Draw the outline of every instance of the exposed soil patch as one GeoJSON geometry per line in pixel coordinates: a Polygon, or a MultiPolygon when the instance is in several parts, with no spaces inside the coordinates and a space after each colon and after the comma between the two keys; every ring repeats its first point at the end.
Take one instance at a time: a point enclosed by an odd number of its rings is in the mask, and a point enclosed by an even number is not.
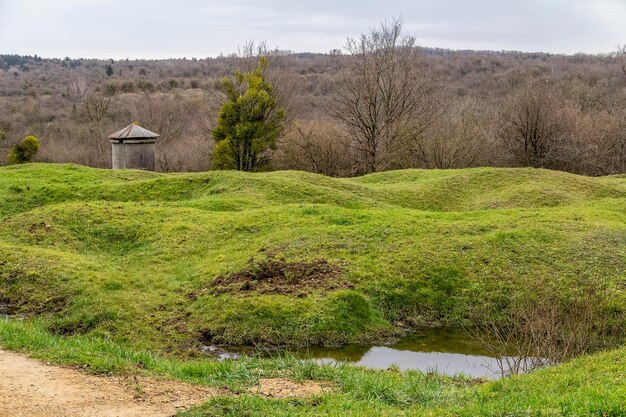
{"type": "Polygon", "coordinates": [[[339,279],[342,271],[341,266],[333,265],[322,259],[310,261],[288,262],[281,258],[270,258],[260,261],[251,259],[247,268],[241,271],[217,277],[203,292],[219,295],[226,293],[244,293],[253,292],[261,294],[277,294],[294,295],[300,297],[305,297],[315,291],[330,291],[340,289],[351,289],[355,286],[348,281],[339,279]]]}
{"type": "Polygon", "coordinates": [[[30,233],[36,233],[40,231],[44,231],[48,232],[52,230],[52,229],[51,225],[44,222],[41,222],[33,224],[28,229],[30,233]]]}
{"type": "Polygon", "coordinates": [[[272,378],[268,379],[260,379],[258,386],[253,387],[250,391],[251,393],[263,396],[269,398],[283,398],[296,397],[301,398],[318,396],[327,393],[332,392],[336,389],[332,384],[313,381],[306,381],[300,383],[284,378],[272,378]]]}
{"type": "Polygon", "coordinates": [[[53,366],[12,353],[0,350],[0,417],[135,417],[161,417],[172,416],[178,411],[206,401],[212,396],[229,394],[226,391],[196,386],[174,381],[162,381],[141,377],[137,378],[107,377],[88,375],[72,369],[53,366]]]}

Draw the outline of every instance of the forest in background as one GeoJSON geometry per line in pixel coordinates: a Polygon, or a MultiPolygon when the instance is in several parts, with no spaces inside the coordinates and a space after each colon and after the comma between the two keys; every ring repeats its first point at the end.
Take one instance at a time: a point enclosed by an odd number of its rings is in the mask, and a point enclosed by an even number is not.
{"type": "MultiPolygon", "coordinates": [[[[337,176],[353,176],[368,172],[408,168],[462,168],[482,166],[511,167],[532,166],[597,176],[626,172],[626,63],[622,54],[565,56],[539,53],[464,51],[417,48],[411,66],[416,71],[402,82],[420,88],[420,107],[402,133],[402,140],[387,143],[371,167],[357,137],[337,112],[337,95],[351,78],[351,56],[338,50],[325,54],[270,52],[269,81],[273,84],[281,106],[286,109],[286,128],[274,150],[269,151],[267,169],[295,169],[337,176]]],[[[110,145],[107,136],[134,121],[161,135],[157,144],[157,169],[162,172],[210,170],[214,143],[212,134],[223,97],[220,81],[237,69],[249,67],[256,50],[254,44],[248,44],[241,53],[232,56],[203,59],[142,60],[47,59],[34,56],[0,55],[0,164],[7,164],[6,156],[11,147],[28,135],[35,135],[42,145],[36,161],[76,163],[94,167],[110,168],[110,145]]]]}

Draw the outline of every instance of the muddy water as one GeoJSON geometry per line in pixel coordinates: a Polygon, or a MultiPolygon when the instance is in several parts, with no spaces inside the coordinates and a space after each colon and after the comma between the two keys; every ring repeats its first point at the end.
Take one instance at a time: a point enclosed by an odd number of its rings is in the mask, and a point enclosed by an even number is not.
{"type": "Polygon", "coordinates": [[[457,331],[443,330],[429,330],[403,339],[395,343],[384,346],[360,346],[352,345],[339,348],[318,348],[292,352],[303,358],[310,358],[323,363],[347,363],[368,368],[384,370],[391,368],[397,368],[401,370],[418,370],[424,372],[429,372],[433,371],[444,375],[453,376],[462,374],[469,377],[495,379],[501,377],[498,361],[469,337],[457,331]]]}
{"type": "MultiPolygon", "coordinates": [[[[436,372],[440,374],[451,376],[463,375],[469,377],[495,379],[502,377],[502,373],[497,360],[493,355],[481,348],[479,344],[462,332],[446,329],[423,331],[388,345],[350,345],[334,348],[313,348],[288,350],[289,353],[303,359],[328,364],[338,364],[345,363],[373,369],[384,370],[394,368],[402,370],[416,370],[424,372],[436,372]]],[[[269,357],[283,354],[284,350],[251,351],[246,348],[227,350],[212,346],[203,346],[203,352],[220,360],[235,359],[241,355],[247,355],[269,357]]]]}

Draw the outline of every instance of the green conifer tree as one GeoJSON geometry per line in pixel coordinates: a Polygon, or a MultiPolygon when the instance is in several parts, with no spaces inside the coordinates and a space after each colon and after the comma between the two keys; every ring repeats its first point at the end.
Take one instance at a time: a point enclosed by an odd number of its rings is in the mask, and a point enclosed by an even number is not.
{"type": "Polygon", "coordinates": [[[237,71],[233,77],[225,78],[222,82],[222,87],[227,99],[219,112],[217,128],[212,132],[216,143],[213,156],[213,166],[217,169],[233,169],[243,171],[258,171],[268,164],[267,158],[263,158],[263,153],[275,147],[277,138],[284,132],[284,122],[285,114],[283,109],[279,107],[271,84],[266,81],[265,75],[268,65],[266,58],[261,58],[255,70],[250,72],[237,71]]]}

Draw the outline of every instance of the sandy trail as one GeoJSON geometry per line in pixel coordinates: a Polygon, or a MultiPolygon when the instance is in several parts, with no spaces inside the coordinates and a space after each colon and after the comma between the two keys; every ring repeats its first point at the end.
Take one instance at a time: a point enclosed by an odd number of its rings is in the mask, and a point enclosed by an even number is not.
{"type": "Polygon", "coordinates": [[[102,377],[84,374],[72,369],[48,365],[42,362],[28,358],[22,355],[0,350],[0,417],[164,417],[173,416],[177,411],[205,401],[212,396],[225,393],[217,389],[204,388],[178,382],[161,381],[145,378],[102,377]]]}

